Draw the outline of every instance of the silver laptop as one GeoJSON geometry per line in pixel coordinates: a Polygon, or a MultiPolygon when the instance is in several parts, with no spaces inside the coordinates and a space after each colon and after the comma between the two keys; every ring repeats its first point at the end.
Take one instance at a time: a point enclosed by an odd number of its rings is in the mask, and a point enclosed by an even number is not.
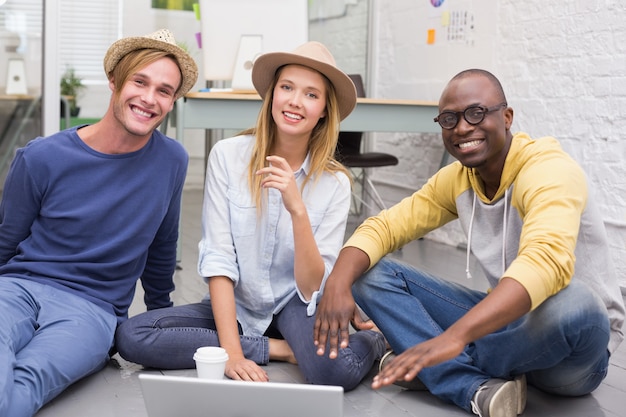
{"type": "Polygon", "coordinates": [[[195,377],[169,376],[142,373],[138,375],[147,411],[149,417],[343,417],[343,387],[292,383],[235,381],[230,379],[216,380],[200,379],[195,377]]]}

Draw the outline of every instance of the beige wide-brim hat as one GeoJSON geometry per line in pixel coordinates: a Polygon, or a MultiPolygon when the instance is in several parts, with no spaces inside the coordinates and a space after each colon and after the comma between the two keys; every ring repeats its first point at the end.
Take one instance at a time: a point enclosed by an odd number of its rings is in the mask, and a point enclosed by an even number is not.
{"type": "Polygon", "coordinates": [[[337,68],[334,58],[330,52],[322,43],[311,41],[300,46],[290,53],[284,52],[272,52],[261,55],[254,62],[252,70],[252,82],[259,95],[264,98],[273,81],[276,72],[281,66],[292,64],[305,66],[316,70],[329,79],[335,89],[338,101],[340,120],[345,119],[356,106],[357,93],[354,84],[347,74],[337,68]]]}
{"type": "Polygon", "coordinates": [[[124,56],[133,51],[143,49],[154,49],[166,52],[172,54],[177,60],[182,76],[182,81],[181,86],[176,96],[177,99],[185,94],[193,87],[197,80],[198,76],[198,69],[194,60],[186,51],[176,44],[174,37],[170,31],[166,29],[162,29],[158,31],[144,36],[123,38],[113,43],[109,48],[104,59],[104,67],[105,73],[108,77],[110,73],[124,56]]]}

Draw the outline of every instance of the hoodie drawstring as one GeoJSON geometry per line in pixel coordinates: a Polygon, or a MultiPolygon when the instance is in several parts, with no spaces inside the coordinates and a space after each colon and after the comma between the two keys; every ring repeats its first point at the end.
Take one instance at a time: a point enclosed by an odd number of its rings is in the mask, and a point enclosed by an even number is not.
{"type": "Polygon", "coordinates": [[[507,224],[508,214],[507,216],[508,208],[508,189],[505,189],[504,202],[503,226],[502,235],[502,272],[501,276],[503,276],[506,269],[506,240],[507,224]]]}
{"type": "Polygon", "coordinates": [[[474,218],[477,198],[476,193],[474,192],[471,216],[468,231],[468,238],[466,254],[466,278],[471,280],[472,276],[469,270],[471,241],[472,231],[474,218]]]}

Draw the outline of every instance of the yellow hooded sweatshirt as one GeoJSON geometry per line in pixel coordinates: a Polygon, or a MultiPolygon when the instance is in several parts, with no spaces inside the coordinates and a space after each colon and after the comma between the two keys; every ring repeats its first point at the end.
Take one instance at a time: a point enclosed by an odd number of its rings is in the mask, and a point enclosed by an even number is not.
{"type": "Polygon", "coordinates": [[[457,218],[468,240],[468,275],[470,250],[479,262],[491,287],[495,287],[501,277],[510,277],[521,283],[530,295],[533,309],[568,285],[574,277],[585,282],[600,295],[606,306],[611,324],[610,352],[614,351],[623,339],[624,306],[609,248],[603,221],[593,199],[588,199],[587,181],[583,170],[561,147],[556,139],[549,137],[534,140],[524,133],[517,133],[513,138],[504,166],[499,189],[492,200],[486,197],[477,171],[455,162],[441,169],[419,190],[394,206],[367,220],[358,228],[345,245],[359,248],[369,255],[371,267],[385,255],[457,218]]]}

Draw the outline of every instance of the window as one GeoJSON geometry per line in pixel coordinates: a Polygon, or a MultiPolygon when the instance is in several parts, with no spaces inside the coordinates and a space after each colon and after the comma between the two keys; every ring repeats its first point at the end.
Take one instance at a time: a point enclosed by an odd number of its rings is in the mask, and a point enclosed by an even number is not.
{"type": "Polygon", "coordinates": [[[41,43],[43,15],[42,4],[43,0],[8,0],[4,2],[0,1],[0,91],[4,94],[5,88],[9,81],[7,77],[9,60],[17,59],[25,62],[25,77],[29,92],[38,94],[41,85],[40,81],[41,73],[41,43]]]}
{"type": "Polygon", "coordinates": [[[77,75],[83,79],[86,84],[102,84],[107,82],[103,67],[103,58],[109,46],[121,36],[121,0],[101,1],[67,0],[59,0],[59,64],[61,73],[69,66],[74,68],[77,75]]]}
{"type": "Polygon", "coordinates": [[[4,3],[0,0],[0,31],[2,37],[6,37],[10,34],[21,37],[25,37],[29,34],[41,36],[42,20],[42,0],[9,0],[4,3]]]}

